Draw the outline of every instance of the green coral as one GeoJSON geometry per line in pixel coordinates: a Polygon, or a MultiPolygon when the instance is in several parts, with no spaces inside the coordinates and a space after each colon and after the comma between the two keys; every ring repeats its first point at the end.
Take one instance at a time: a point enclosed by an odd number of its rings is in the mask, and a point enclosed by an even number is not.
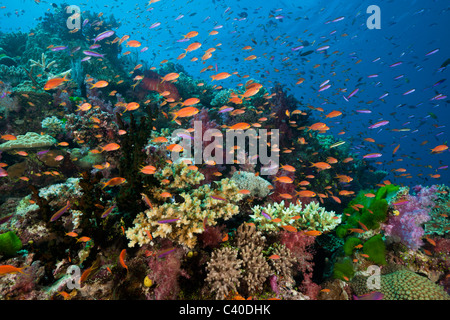
{"type": "Polygon", "coordinates": [[[22,248],[22,243],[19,237],[12,231],[8,231],[8,232],[1,234],[0,235],[0,254],[10,256],[14,255],[19,250],[22,248]]]}

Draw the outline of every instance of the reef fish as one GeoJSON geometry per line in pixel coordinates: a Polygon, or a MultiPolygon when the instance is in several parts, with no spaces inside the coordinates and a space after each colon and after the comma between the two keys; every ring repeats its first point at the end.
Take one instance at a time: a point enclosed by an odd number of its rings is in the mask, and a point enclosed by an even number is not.
{"type": "Polygon", "coordinates": [[[59,210],[51,217],[50,222],[54,222],[56,220],[62,215],[70,209],[71,205],[69,201],[68,200],[66,205],[67,206],[65,206],[59,210]]]}

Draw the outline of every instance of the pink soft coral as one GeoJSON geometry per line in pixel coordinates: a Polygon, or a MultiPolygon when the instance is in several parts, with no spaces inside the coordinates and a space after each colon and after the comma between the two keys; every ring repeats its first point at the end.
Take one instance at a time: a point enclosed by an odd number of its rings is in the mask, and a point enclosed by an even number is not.
{"type": "Polygon", "coordinates": [[[399,215],[390,217],[384,228],[386,236],[397,242],[401,242],[409,248],[409,249],[416,250],[422,246],[424,242],[420,239],[424,236],[424,229],[420,226],[430,219],[429,212],[434,206],[434,200],[436,197],[436,186],[432,186],[427,188],[414,188],[417,190],[421,190],[415,195],[408,195],[406,199],[409,202],[398,206],[399,215]]]}

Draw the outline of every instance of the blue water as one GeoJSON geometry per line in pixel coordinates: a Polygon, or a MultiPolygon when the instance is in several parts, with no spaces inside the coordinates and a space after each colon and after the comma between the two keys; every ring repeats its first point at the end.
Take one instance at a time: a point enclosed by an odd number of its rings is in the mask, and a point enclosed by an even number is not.
{"type": "MultiPolygon", "coordinates": [[[[340,110],[344,115],[326,121],[331,128],[330,133],[351,144],[356,154],[383,153],[382,157],[370,160],[379,168],[391,172],[386,178],[394,183],[411,185],[420,184],[448,183],[450,176],[448,169],[440,168],[450,164],[449,150],[439,154],[430,154],[430,148],[447,143],[449,124],[449,99],[431,100],[436,94],[449,95],[448,80],[436,86],[432,85],[449,76],[449,68],[439,69],[450,56],[450,9],[448,1],[348,1],[250,1],[164,0],[148,5],[149,1],[70,1],[71,5],[79,6],[82,11],[102,12],[106,16],[113,15],[122,24],[116,31],[118,36],[128,35],[150,49],[138,56],[156,67],[165,59],[179,63],[195,78],[210,81],[209,73],[199,71],[209,65],[221,72],[235,72],[260,81],[269,89],[278,81],[302,103],[325,111],[312,111],[318,122],[331,110],[340,110]],[[366,22],[370,15],[365,9],[374,3],[381,9],[381,29],[368,30],[366,22]],[[192,41],[202,42],[202,49],[188,54],[183,60],[175,60],[192,41]],[[218,49],[204,65],[200,58],[204,51],[212,46],[218,49]],[[176,42],[193,29],[200,34],[189,42],[176,42]],[[367,127],[380,120],[389,120],[389,125],[371,130],[367,127]],[[404,167],[410,175],[407,179],[390,171],[404,167]],[[319,94],[319,85],[329,79],[331,87],[319,94]],[[355,89],[359,89],[355,96],[347,101],[343,98],[355,89]],[[252,53],[258,58],[249,62],[243,59],[252,53]],[[356,113],[360,109],[370,109],[372,114],[356,113]],[[324,45],[331,47],[318,53],[316,49],[324,45]],[[253,46],[253,51],[242,51],[243,46],[253,46]],[[303,58],[299,55],[309,50],[315,51],[303,58]],[[376,143],[365,142],[363,138],[374,138],[376,143]],[[213,36],[207,34],[216,28],[219,33],[213,36]],[[441,174],[440,179],[430,178],[431,174],[441,174]],[[388,67],[395,62],[403,62],[398,67],[388,67]],[[400,144],[397,154],[392,156],[393,149],[400,144]],[[427,53],[436,49],[440,51],[427,57],[427,53]],[[385,93],[390,93],[383,101],[378,98],[385,93]],[[151,24],[161,22],[160,26],[150,29],[151,24]],[[306,79],[302,84],[295,85],[299,78],[306,79]],[[306,43],[305,49],[291,50],[306,43]],[[416,90],[408,95],[402,95],[410,89],[416,90]],[[394,129],[411,129],[408,131],[391,131],[394,129]],[[340,17],[345,18],[336,22],[329,22],[340,17]],[[198,61],[192,62],[191,57],[199,57],[198,61]],[[376,73],[378,78],[367,78],[376,73]],[[403,74],[401,79],[393,80],[403,74]],[[342,130],[345,134],[337,136],[342,130]]],[[[29,32],[37,25],[37,19],[53,9],[52,2],[59,5],[62,1],[0,1],[0,32],[18,31],[29,32]]],[[[234,87],[245,79],[231,77],[220,84],[226,87],[234,87]]]]}

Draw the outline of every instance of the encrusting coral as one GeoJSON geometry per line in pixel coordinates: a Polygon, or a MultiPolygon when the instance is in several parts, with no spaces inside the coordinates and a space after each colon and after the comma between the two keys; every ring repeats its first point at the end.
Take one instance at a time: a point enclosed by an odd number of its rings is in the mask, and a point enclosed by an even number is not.
{"type": "Polygon", "coordinates": [[[269,186],[271,186],[271,183],[252,172],[240,171],[235,171],[231,179],[235,181],[241,190],[250,190],[250,196],[263,198],[267,196],[270,191],[269,186]]]}

